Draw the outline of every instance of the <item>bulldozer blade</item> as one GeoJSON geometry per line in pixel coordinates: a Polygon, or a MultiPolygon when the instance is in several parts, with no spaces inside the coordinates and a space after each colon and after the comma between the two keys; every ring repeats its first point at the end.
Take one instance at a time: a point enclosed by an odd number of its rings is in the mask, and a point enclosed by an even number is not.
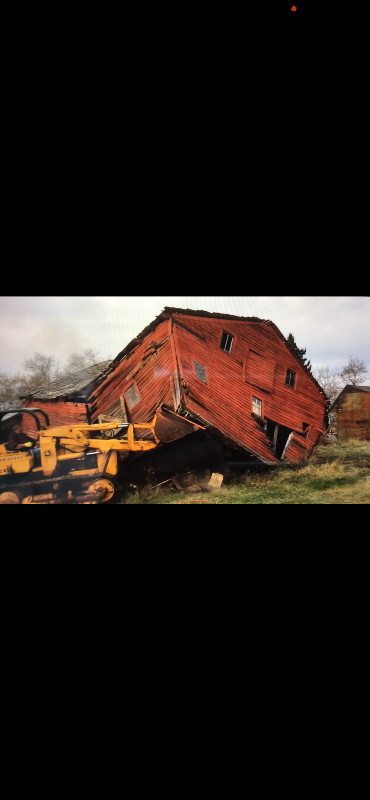
{"type": "Polygon", "coordinates": [[[191,421],[168,409],[162,408],[157,411],[154,431],[155,435],[160,442],[165,444],[172,442],[198,430],[205,430],[205,428],[191,421]]]}

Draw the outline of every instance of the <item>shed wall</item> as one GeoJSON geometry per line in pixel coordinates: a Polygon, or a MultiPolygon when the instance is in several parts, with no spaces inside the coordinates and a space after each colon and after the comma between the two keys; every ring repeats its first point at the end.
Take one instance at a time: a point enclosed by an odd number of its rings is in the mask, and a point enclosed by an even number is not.
{"type": "Polygon", "coordinates": [[[337,409],[337,421],[338,441],[342,442],[352,438],[363,440],[370,439],[370,394],[365,392],[358,391],[344,394],[340,403],[337,409]]]}

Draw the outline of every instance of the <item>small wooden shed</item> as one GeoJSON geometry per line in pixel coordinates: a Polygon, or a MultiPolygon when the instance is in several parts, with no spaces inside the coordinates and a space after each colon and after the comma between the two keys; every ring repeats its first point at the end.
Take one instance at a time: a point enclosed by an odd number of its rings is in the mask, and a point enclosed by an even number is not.
{"type": "MultiPolygon", "coordinates": [[[[22,398],[24,407],[39,407],[49,415],[50,425],[70,425],[82,422],[90,422],[90,415],[87,400],[93,388],[101,382],[109,372],[111,361],[104,361],[83,368],[72,373],[59,378],[42,387],[36,388],[34,392],[22,398]]],[[[36,434],[36,425],[30,414],[23,414],[23,428],[27,434],[32,435],[36,434]]]]}
{"type": "Polygon", "coordinates": [[[345,386],[331,407],[330,411],[336,411],[337,419],[337,436],[340,443],[352,438],[362,440],[370,440],[370,386],[354,385],[349,384],[345,386]]]}

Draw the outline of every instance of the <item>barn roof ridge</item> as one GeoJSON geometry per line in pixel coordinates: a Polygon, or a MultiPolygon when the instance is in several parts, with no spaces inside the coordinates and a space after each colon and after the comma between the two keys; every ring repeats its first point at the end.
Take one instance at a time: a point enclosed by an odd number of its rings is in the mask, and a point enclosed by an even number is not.
{"type": "Polygon", "coordinates": [[[170,318],[174,314],[182,314],[188,316],[194,316],[217,319],[221,319],[244,322],[252,322],[269,325],[289,350],[293,356],[322,393],[326,400],[328,399],[323,389],[311,372],[295,354],[292,347],[275,323],[268,319],[264,319],[257,317],[247,317],[229,314],[221,312],[211,312],[198,309],[186,309],[169,306],[165,306],[161,313],[124,347],[122,351],[113,359],[112,363],[116,365],[137,345],[166,318],[170,318]]]}

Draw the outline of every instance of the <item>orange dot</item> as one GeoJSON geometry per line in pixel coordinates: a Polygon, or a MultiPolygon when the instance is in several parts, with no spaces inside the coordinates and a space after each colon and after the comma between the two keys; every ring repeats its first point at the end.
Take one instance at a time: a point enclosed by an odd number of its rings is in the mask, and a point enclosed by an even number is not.
{"type": "Polygon", "coordinates": [[[296,6],[292,6],[291,9],[291,11],[295,12],[297,10],[296,6]]]}

